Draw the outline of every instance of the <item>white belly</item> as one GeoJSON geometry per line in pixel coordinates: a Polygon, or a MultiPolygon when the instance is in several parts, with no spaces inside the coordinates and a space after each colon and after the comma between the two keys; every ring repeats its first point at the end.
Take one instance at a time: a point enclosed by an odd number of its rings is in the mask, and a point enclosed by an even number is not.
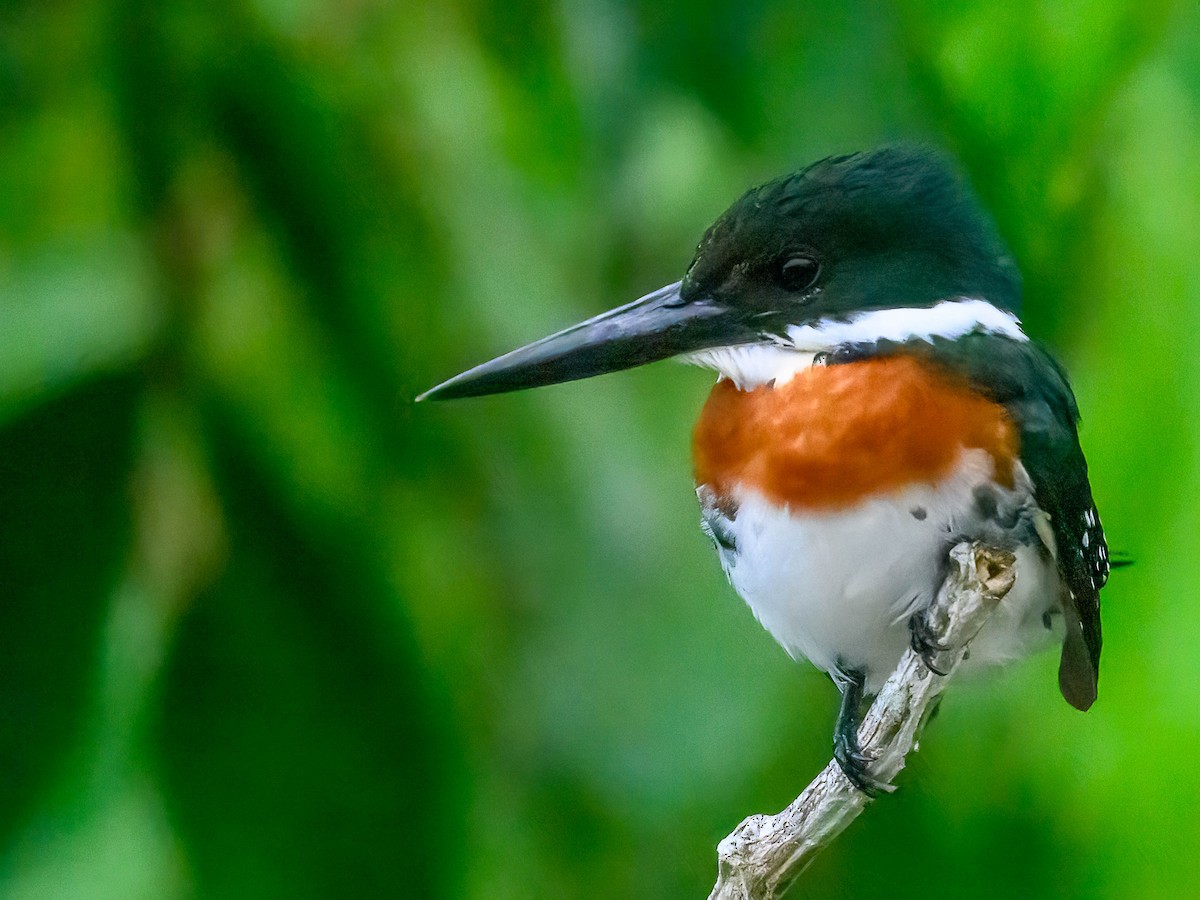
{"type": "Polygon", "coordinates": [[[1000,507],[1020,511],[1025,526],[998,534],[997,525],[981,515],[975,493],[991,471],[991,460],[978,451],[969,451],[952,474],[936,485],[920,485],[834,512],[794,512],[770,502],[754,490],[742,487],[734,492],[735,515],[724,515],[702,487],[698,490],[728,578],[762,624],[793,657],[805,657],[823,671],[865,669],[868,691],[877,690],[895,667],[910,641],[908,617],[930,604],[943,579],[948,549],[959,540],[990,537],[1016,546],[1016,585],[972,645],[969,665],[973,668],[1017,658],[1061,639],[1058,573],[1049,553],[1038,543],[1030,516],[1037,515],[1023,470],[1015,491],[1000,492],[1000,507]]]}

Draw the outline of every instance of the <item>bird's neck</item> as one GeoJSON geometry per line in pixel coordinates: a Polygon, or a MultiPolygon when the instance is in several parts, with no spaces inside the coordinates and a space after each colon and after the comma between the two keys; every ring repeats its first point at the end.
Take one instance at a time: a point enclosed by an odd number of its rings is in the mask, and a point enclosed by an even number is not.
{"type": "Polygon", "coordinates": [[[784,385],[800,371],[811,367],[818,354],[829,353],[847,345],[900,344],[916,340],[956,339],[974,332],[998,334],[1020,341],[1028,340],[1015,315],[978,298],[958,298],[919,308],[894,308],[866,310],[843,317],[821,319],[814,323],[789,326],[786,335],[769,338],[760,343],[712,348],[688,355],[685,361],[717,371],[720,379],[730,381],[741,390],[751,390],[766,384],[784,385]]]}

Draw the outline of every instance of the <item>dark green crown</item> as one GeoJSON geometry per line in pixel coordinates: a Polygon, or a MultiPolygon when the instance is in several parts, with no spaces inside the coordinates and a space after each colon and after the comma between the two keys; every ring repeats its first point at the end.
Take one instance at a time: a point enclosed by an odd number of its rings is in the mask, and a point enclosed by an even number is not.
{"type": "Polygon", "coordinates": [[[946,156],[927,148],[901,145],[821,160],[800,171],[749,190],[716,221],[702,239],[683,286],[684,299],[708,296],[756,311],[766,319],[796,320],[796,302],[827,315],[845,314],[862,309],[932,305],[940,300],[962,296],[982,298],[1001,308],[1016,311],[1020,301],[1020,275],[992,220],[946,156]],[[820,266],[809,295],[798,298],[796,288],[780,275],[790,259],[806,257],[820,266]]]}

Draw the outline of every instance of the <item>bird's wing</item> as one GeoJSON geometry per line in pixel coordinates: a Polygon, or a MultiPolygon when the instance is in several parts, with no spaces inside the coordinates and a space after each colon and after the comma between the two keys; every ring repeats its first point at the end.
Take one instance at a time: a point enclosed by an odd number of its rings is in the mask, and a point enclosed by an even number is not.
{"type": "Polygon", "coordinates": [[[1085,459],[1078,438],[1079,409],[1064,370],[1045,349],[1030,341],[1017,341],[1004,336],[979,333],[954,341],[936,341],[932,349],[936,358],[965,375],[975,389],[1005,406],[1020,430],[1020,458],[1034,484],[1036,502],[1050,517],[1055,539],[1058,566],[1070,595],[1066,608],[1067,629],[1059,675],[1061,693],[1075,707],[1086,710],[1095,699],[1102,640],[1099,593],[1109,574],[1108,548],[1092,495],[1085,459]]]}

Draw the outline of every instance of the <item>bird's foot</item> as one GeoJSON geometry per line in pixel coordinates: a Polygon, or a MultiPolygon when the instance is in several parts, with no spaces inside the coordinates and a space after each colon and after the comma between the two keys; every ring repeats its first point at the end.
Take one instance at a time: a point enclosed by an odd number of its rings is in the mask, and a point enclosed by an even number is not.
{"type": "Polygon", "coordinates": [[[837,721],[834,731],[833,757],[850,783],[870,799],[890,787],[874,779],[868,771],[874,760],[874,755],[863,751],[858,741],[858,730],[861,719],[860,710],[863,701],[866,676],[865,669],[838,666],[837,679],[842,698],[837,721]]]}
{"type": "Polygon", "coordinates": [[[910,642],[911,647],[921,658],[926,667],[932,672],[940,676],[948,675],[948,671],[941,668],[937,662],[938,653],[951,649],[938,641],[932,632],[923,611],[919,611],[909,618],[910,642]]]}
{"type": "Polygon", "coordinates": [[[869,769],[875,758],[873,754],[866,753],[859,747],[856,734],[839,731],[835,736],[833,747],[833,757],[850,783],[869,798],[873,799],[882,791],[886,791],[889,786],[877,780],[870,774],[869,769]]]}

